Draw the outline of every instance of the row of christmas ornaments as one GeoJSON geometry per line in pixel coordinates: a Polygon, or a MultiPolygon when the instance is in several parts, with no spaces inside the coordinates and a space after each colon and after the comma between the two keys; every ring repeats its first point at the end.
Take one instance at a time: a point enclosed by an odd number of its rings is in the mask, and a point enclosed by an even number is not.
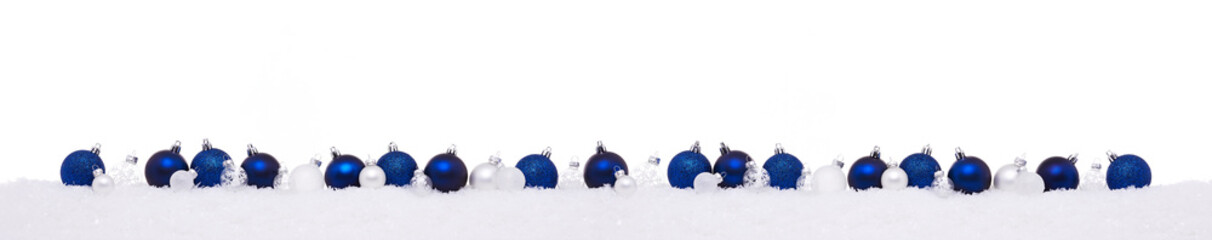
{"type": "MultiPolygon", "coordinates": [[[[693,188],[699,191],[712,191],[719,188],[767,186],[777,189],[809,188],[815,191],[865,190],[875,188],[934,188],[971,194],[994,188],[1030,193],[1083,187],[1119,189],[1145,187],[1151,183],[1151,171],[1145,161],[1137,156],[1108,154],[1111,164],[1104,178],[1100,163],[1093,163],[1084,184],[1078,172],[1076,156],[1047,158],[1034,172],[1026,170],[1026,161],[1020,157],[1014,163],[999,168],[995,176],[981,158],[966,155],[956,148],[956,159],[945,178],[928,145],[921,153],[911,154],[899,163],[882,160],[877,146],[869,156],[856,160],[845,174],[840,158],[813,173],[805,168],[800,160],[776,145],[775,153],[760,167],[747,153],[731,150],[721,142],[721,154],[714,164],[708,161],[697,141],[691,148],[674,156],[667,167],[668,185],[677,188],[693,188]]],[[[524,157],[513,167],[504,166],[497,156],[469,171],[452,146],[447,152],[435,156],[420,170],[415,160],[392,143],[388,152],[374,161],[365,162],[352,155],[341,154],[336,148],[332,149],[333,158],[322,174],[317,158],[290,171],[290,189],[307,190],[327,188],[402,186],[445,192],[457,191],[469,184],[474,188],[518,189],[526,188],[583,187],[595,188],[609,186],[622,193],[634,192],[638,185],[662,185],[665,181],[656,173],[661,159],[651,156],[637,177],[633,177],[622,157],[605,149],[599,141],[596,153],[588,160],[582,174],[578,160],[572,161],[564,176],[560,176],[550,157],[550,149],[524,157]]],[[[208,140],[203,140],[202,150],[187,164],[181,155],[179,140],[171,148],[152,154],[144,168],[144,177],[149,185],[156,187],[188,188],[227,185],[246,185],[260,188],[281,186],[288,173],[272,155],[260,152],[250,144],[247,157],[238,167],[227,153],[211,146],[208,140]]],[[[99,191],[110,191],[116,183],[107,173],[99,157],[99,143],[93,149],[74,151],[61,164],[61,179],[64,184],[90,186],[99,191]]],[[[133,169],[138,160],[133,154],[127,158],[117,175],[119,182],[137,182],[133,169]]]]}

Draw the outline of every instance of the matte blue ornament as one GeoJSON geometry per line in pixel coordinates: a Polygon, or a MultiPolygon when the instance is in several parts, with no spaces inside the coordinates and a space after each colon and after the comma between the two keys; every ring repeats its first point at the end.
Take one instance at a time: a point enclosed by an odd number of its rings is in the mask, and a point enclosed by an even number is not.
{"type": "Polygon", "coordinates": [[[976,157],[966,156],[958,147],[956,155],[957,160],[951,167],[948,173],[948,178],[952,181],[953,189],[966,194],[971,194],[983,192],[989,188],[992,182],[992,175],[990,170],[984,161],[976,157]]]}
{"type": "Polygon", "coordinates": [[[249,156],[241,163],[241,167],[247,176],[247,185],[259,188],[273,188],[280,169],[280,164],[272,155],[258,152],[253,145],[249,144],[247,152],[249,156]]]}
{"type": "Polygon", "coordinates": [[[776,147],[775,154],[766,160],[763,167],[767,172],[770,178],[770,186],[779,189],[796,189],[799,180],[803,172],[803,164],[798,158],[790,154],[786,153],[779,143],[776,147]]]}
{"type": "Polygon", "coordinates": [[[670,185],[675,188],[683,188],[681,189],[693,188],[694,179],[701,173],[712,171],[712,163],[701,152],[699,142],[696,141],[689,151],[683,151],[674,156],[668,165],[667,174],[670,185]]]}
{"type": "Polygon", "coordinates": [[[93,169],[99,169],[105,172],[105,167],[103,162],[99,155],[100,144],[96,144],[91,150],[78,150],[71,153],[65,158],[61,165],[60,173],[63,184],[70,186],[91,186],[94,178],[93,169]]]}
{"type": "Polygon", "coordinates": [[[1132,188],[1141,188],[1149,186],[1151,182],[1151,169],[1145,160],[1138,156],[1130,154],[1126,155],[1118,156],[1112,153],[1108,153],[1111,163],[1107,170],[1106,179],[1109,188],[1113,190],[1117,189],[1132,188]]]}
{"type": "Polygon", "coordinates": [[[362,160],[352,155],[343,155],[333,146],[331,150],[334,159],[328,165],[324,174],[325,184],[334,189],[342,189],[348,187],[360,187],[359,175],[365,166],[362,160]]]}
{"type": "Polygon", "coordinates": [[[1040,163],[1037,169],[1037,174],[1041,176],[1045,184],[1045,191],[1062,190],[1077,189],[1080,180],[1079,171],[1075,165],[1077,160],[1075,155],[1068,158],[1060,157],[1051,157],[1040,163]]]}
{"type": "Polygon", "coordinates": [[[608,185],[613,185],[616,179],[615,172],[620,170],[629,175],[628,166],[622,157],[612,152],[606,151],[602,143],[599,140],[596,153],[587,160],[583,176],[586,184],[590,188],[596,188],[608,185]]]}
{"type": "Polygon", "coordinates": [[[212,147],[208,139],[203,139],[202,151],[196,154],[190,163],[190,168],[194,170],[197,175],[193,182],[199,187],[210,187],[217,186],[221,184],[222,175],[225,170],[224,162],[232,158],[224,151],[212,147]]]}
{"type": "Polygon", "coordinates": [[[932,149],[928,146],[926,146],[921,153],[912,154],[903,159],[899,166],[901,168],[905,171],[908,177],[908,187],[929,188],[935,180],[934,173],[942,170],[936,159],[931,156],[932,149]]]}
{"type": "Polygon", "coordinates": [[[882,183],[881,178],[884,172],[888,167],[886,163],[880,159],[879,147],[877,145],[869,156],[858,159],[852,164],[847,176],[850,187],[856,190],[864,190],[872,188],[882,188],[882,183]]]}
{"type": "Polygon", "coordinates": [[[714,164],[712,172],[722,174],[724,180],[717,185],[722,188],[733,188],[741,186],[744,182],[744,174],[748,169],[747,164],[752,160],[749,155],[741,151],[732,151],[723,143],[721,143],[721,155],[714,164]]]}
{"type": "Polygon", "coordinates": [[[393,142],[389,144],[389,152],[380,157],[376,164],[386,173],[386,185],[402,186],[406,186],[410,185],[412,179],[418,167],[414,159],[408,154],[399,150],[396,144],[393,142]]]}
{"type": "Polygon", "coordinates": [[[457,191],[464,187],[467,183],[468,177],[468,171],[464,162],[456,155],[455,149],[453,146],[445,153],[436,155],[428,162],[423,172],[430,180],[433,188],[441,192],[448,192],[457,191]]]}
{"type": "Polygon", "coordinates": [[[550,146],[540,154],[532,154],[524,157],[516,163],[515,167],[522,171],[526,179],[525,187],[532,188],[555,188],[559,177],[557,168],[550,158],[551,152],[550,146]]]}
{"type": "Polygon", "coordinates": [[[145,168],[145,179],[150,186],[157,187],[165,187],[169,185],[172,174],[178,171],[190,169],[188,164],[183,157],[179,154],[181,141],[177,141],[169,150],[163,150],[155,153],[147,160],[145,168]]]}

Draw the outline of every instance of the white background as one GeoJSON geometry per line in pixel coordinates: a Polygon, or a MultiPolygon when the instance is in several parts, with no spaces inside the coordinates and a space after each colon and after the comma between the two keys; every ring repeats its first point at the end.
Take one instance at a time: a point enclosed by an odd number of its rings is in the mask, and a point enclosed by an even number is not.
{"type": "Polygon", "coordinates": [[[334,145],[349,154],[380,156],[392,140],[422,163],[454,143],[470,168],[498,150],[508,164],[550,145],[561,168],[572,156],[589,157],[598,139],[636,166],[655,151],[666,160],[698,139],[713,160],[721,140],[764,161],[778,142],[811,166],[820,166],[841,153],[849,163],[879,144],[886,156],[897,160],[927,144],[935,146],[935,156],[947,167],[956,146],[996,167],[1025,152],[1031,167],[1047,156],[1080,153],[1080,168],[1105,159],[1104,151],[1140,154],[1153,166],[1155,184],[1209,179],[1210,90],[1206,83],[1212,76],[1212,9],[1203,1],[1019,1],[988,3],[965,1],[450,1],[402,3],[391,1],[320,3],[309,1],[213,1],[181,3],[162,1],[19,1],[0,2],[0,182],[24,178],[57,180],[60,161],[70,152],[103,143],[102,156],[112,168],[133,150],[143,159],[181,139],[185,158],[192,159],[204,137],[241,160],[248,142],[293,167],[334,145]]]}

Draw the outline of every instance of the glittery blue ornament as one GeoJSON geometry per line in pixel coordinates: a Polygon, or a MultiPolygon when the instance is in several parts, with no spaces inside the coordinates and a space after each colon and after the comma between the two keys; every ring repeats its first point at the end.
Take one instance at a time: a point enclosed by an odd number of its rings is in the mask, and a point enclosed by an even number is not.
{"type": "Polygon", "coordinates": [[[433,188],[441,192],[448,192],[457,191],[464,187],[467,183],[468,177],[468,170],[464,162],[456,155],[453,145],[446,153],[436,155],[428,162],[423,172],[430,180],[433,188]]]}
{"type": "Polygon", "coordinates": [[[695,141],[690,150],[680,152],[669,161],[667,171],[669,182],[672,187],[685,189],[694,187],[694,180],[700,173],[711,172],[712,168],[711,162],[700,151],[699,143],[695,141]]]}
{"type": "Polygon", "coordinates": [[[180,141],[178,141],[168,150],[163,150],[155,153],[147,160],[145,168],[145,179],[150,186],[157,187],[164,187],[169,186],[172,174],[178,171],[189,169],[188,163],[185,161],[184,157],[179,154],[180,150],[180,141]]]}
{"type": "Polygon", "coordinates": [[[985,162],[977,157],[967,156],[957,148],[957,154],[956,152],[957,161],[953,163],[947,174],[953,185],[953,189],[968,194],[980,193],[990,188],[992,181],[992,174],[989,168],[985,162]]]}
{"type": "Polygon", "coordinates": [[[524,157],[516,163],[515,167],[521,171],[525,177],[525,187],[532,188],[552,188],[556,187],[559,177],[557,168],[550,158],[550,148],[548,148],[540,154],[532,154],[524,157]]]}
{"type": "Polygon", "coordinates": [[[255,147],[250,144],[247,151],[249,156],[241,163],[241,167],[247,176],[247,185],[259,188],[273,188],[276,177],[279,173],[280,165],[278,161],[272,155],[258,152],[255,147]]]}
{"type": "Polygon", "coordinates": [[[224,162],[232,158],[224,151],[212,147],[208,139],[204,139],[203,144],[202,151],[196,154],[190,163],[190,168],[194,170],[197,175],[193,182],[199,187],[210,187],[217,186],[221,184],[222,175],[225,170],[224,162]]]}
{"type": "Polygon", "coordinates": [[[905,171],[908,177],[908,187],[929,188],[935,180],[934,173],[941,170],[941,168],[937,160],[930,155],[932,151],[929,146],[926,146],[921,153],[912,154],[903,159],[899,166],[901,168],[905,171]]]}
{"type": "Polygon", "coordinates": [[[324,178],[326,185],[333,189],[342,189],[348,187],[360,187],[359,176],[365,165],[362,160],[352,155],[342,155],[334,146],[331,150],[334,159],[329,163],[324,174],[324,178]]]}
{"type": "Polygon", "coordinates": [[[882,188],[882,183],[881,178],[884,172],[888,167],[886,163],[880,159],[879,147],[875,147],[870,156],[864,157],[857,160],[852,164],[847,176],[850,187],[856,190],[865,190],[871,188],[882,188]]]}
{"type": "Polygon", "coordinates": [[[1110,165],[1107,169],[1106,180],[1109,188],[1113,190],[1117,189],[1132,188],[1141,188],[1149,186],[1151,182],[1151,170],[1147,162],[1140,157],[1132,154],[1117,156],[1113,154],[1109,154],[1111,161],[1110,165]]]}
{"type": "Polygon", "coordinates": [[[589,188],[596,188],[608,185],[613,185],[616,179],[615,172],[620,170],[629,175],[629,171],[625,161],[622,157],[612,152],[606,151],[602,143],[599,140],[596,153],[590,157],[586,163],[583,176],[586,184],[589,188]]]}
{"type": "Polygon", "coordinates": [[[94,169],[99,169],[105,172],[105,167],[103,162],[99,155],[99,150],[100,144],[96,144],[91,150],[78,150],[71,153],[65,158],[61,165],[60,173],[63,184],[70,186],[91,186],[94,178],[95,177],[93,173],[94,169]]]}
{"type": "Polygon", "coordinates": [[[1075,165],[1077,160],[1075,155],[1068,158],[1060,157],[1050,157],[1039,164],[1036,172],[1043,179],[1045,186],[1045,191],[1076,189],[1080,180],[1079,171],[1075,165]]]}
{"type": "Polygon", "coordinates": [[[394,142],[389,144],[389,152],[380,157],[376,164],[385,171],[387,185],[402,186],[406,186],[410,185],[412,179],[418,167],[414,159],[408,154],[398,150],[397,146],[394,142]]]}
{"type": "Polygon", "coordinates": [[[776,148],[775,154],[766,160],[763,167],[767,172],[770,177],[770,186],[779,189],[796,189],[799,180],[803,172],[803,164],[798,158],[785,152],[779,144],[776,148]]]}
{"type": "Polygon", "coordinates": [[[718,184],[719,187],[724,188],[733,188],[741,186],[744,182],[744,175],[748,169],[747,164],[752,160],[749,155],[741,151],[732,151],[723,143],[721,143],[721,156],[716,161],[713,166],[713,173],[720,173],[723,177],[723,181],[718,184]]]}

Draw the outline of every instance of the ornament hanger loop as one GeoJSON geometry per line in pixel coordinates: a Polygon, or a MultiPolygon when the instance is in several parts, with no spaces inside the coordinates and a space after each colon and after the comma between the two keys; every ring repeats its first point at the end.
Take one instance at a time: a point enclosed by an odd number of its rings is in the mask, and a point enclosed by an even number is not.
{"type": "Polygon", "coordinates": [[[398,145],[393,141],[394,142],[390,142],[388,148],[390,153],[391,152],[398,152],[399,150],[398,145]]]}
{"type": "Polygon", "coordinates": [[[926,155],[931,155],[932,153],[932,149],[930,145],[931,144],[928,144],[924,146],[922,150],[922,153],[926,155]]]}
{"type": "Polygon", "coordinates": [[[210,142],[208,138],[204,138],[203,141],[203,146],[202,144],[203,151],[212,149],[211,143],[210,142]]]}
{"type": "Polygon", "coordinates": [[[371,154],[368,154],[366,159],[364,162],[365,166],[377,166],[377,160],[375,160],[371,154]]]}
{"type": "Polygon", "coordinates": [[[874,158],[879,159],[880,157],[880,148],[877,144],[876,146],[874,146],[870,156],[874,158]]]}
{"type": "Polygon", "coordinates": [[[127,156],[125,160],[126,162],[127,163],[132,165],[137,164],[138,160],[138,158],[136,155],[135,151],[133,151],[128,155],[127,156]]]}
{"type": "Polygon", "coordinates": [[[1078,160],[1078,153],[1074,153],[1070,155],[1067,158],[1070,162],[1075,164],[1078,160]]]}
{"type": "Polygon", "coordinates": [[[728,146],[723,142],[720,143],[721,147],[720,149],[721,153],[722,154],[726,154],[730,152],[730,150],[728,146]]]}
{"type": "Polygon", "coordinates": [[[96,143],[91,149],[90,152],[92,152],[94,154],[99,154],[100,152],[101,145],[100,143],[96,143]]]}
{"type": "Polygon", "coordinates": [[[597,153],[602,153],[606,152],[605,148],[604,147],[603,141],[599,140],[597,143],[596,149],[597,153]]]}
{"type": "Polygon", "coordinates": [[[1027,170],[1026,168],[1027,162],[1025,159],[1025,152],[1024,154],[1020,156],[1015,158],[1014,164],[1017,168],[1017,172],[1022,172],[1027,170]]]}
{"type": "Polygon", "coordinates": [[[648,159],[648,163],[652,165],[659,165],[660,163],[660,159],[657,152],[654,152],[648,159]]]}
{"type": "Polygon", "coordinates": [[[573,156],[570,160],[569,165],[570,167],[575,168],[579,168],[580,165],[579,158],[578,156],[573,156]]]}
{"type": "Polygon", "coordinates": [[[456,146],[455,144],[451,144],[448,148],[446,152],[446,153],[451,154],[456,154],[456,146]]]}
{"type": "Polygon", "coordinates": [[[775,154],[781,154],[785,153],[785,151],[781,143],[776,143],[775,150],[775,154]]]}
{"type": "Polygon", "coordinates": [[[549,146],[548,145],[541,153],[541,155],[549,159],[552,153],[551,154],[552,148],[549,146]]]}
{"type": "Polygon", "coordinates": [[[835,165],[839,168],[843,168],[845,164],[843,164],[845,163],[841,160],[845,158],[841,155],[839,155],[833,159],[833,165],[835,165]]]}
{"type": "Polygon", "coordinates": [[[322,162],[320,159],[321,159],[321,154],[316,154],[311,158],[310,162],[318,167],[321,166],[322,162]]]}
{"type": "Polygon", "coordinates": [[[693,152],[697,153],[701,153],[700,143],[699,141],[695,141],[693,145],[692,145],[690,150],[693,152]]]}
{"type": "Polygon", "coordinates": [[[625,171],[619,166],[615,166],[614,169],[614,175],[616,178],[619,177],[625,176],[627,175],[625,171]]]}
{"type": "Polygon", "coordinates": [[[500,156],[500,152],[498,151],[497,153],[489,157],[488,162],[489,163],[495,166],[497,166],[499,167],[503,165],[502,163],[502,159],[498,156],[500,156]]]}
{"type": "Polygon", "coordinates": [[[956,147],[955,149],[956,153],[955,152],[956,160],[958,161],[964,159],[966,156],[964,152],[960,147],[956,147]]]}
{"type": "Polygon", "coordinates": [[[179,153],[180,151],[181,146],[181,142],[180,140],[176,140],[170,149],[173,153],[179,153]]]}
{"type": "Polygon", "coordinates": [[[335,158],[341,155],[340,151],[334,146],[330,148],[330,150],[334,158],[335,158]]]}
{"type": "Polygon", "coordinates": [[[251,156],[259,153],[257,149],[255,148],[253,144],[251,144],[251,143],[247,145],[248,150],[247,151],[248,155],[251,156]]]}
{"type": "Polygon", "coordinates": [[[1113,152],[1110,150],[1109,149],[1106,153],[1108,157],[1109,161],[1113,162],[1114,160],[1118,158],[1118,155],[1113,152]]]}

